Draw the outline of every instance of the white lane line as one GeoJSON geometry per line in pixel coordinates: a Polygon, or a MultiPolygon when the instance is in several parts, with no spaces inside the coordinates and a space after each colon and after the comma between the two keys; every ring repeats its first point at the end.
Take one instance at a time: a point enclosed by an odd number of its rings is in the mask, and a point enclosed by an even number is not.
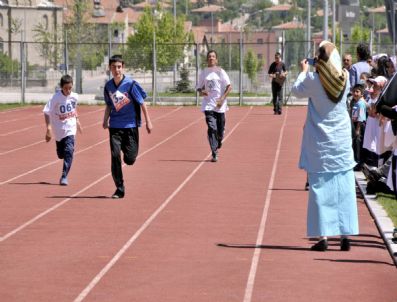
{"type": "Polygon", "coordinates": [[[259,228],[257,237],[256,242],[256,247],[252,258],[250,271],[249,273],[244,296],[244,302],[251,302],[255,280],[258,265],[261,252],[261,247],[263,240],[267,218],[269,208],[271,199],[273,185],[274,185],[275,176],[278,164],[282,140],[288,113],[288,107],[286,107],[283,123],[280,132],[276,152],[274,160],[271,174],[265,200],[265,203],[259,228]]]}
{"type": "MultiPolygon", "coordinates": [[[[18,122],[24,120],[30,119],[33,116],[44,116],[44,113],[42,112],[38,113],[36,113],[26,116],[26,115],[22,118],[17,118],[10,120],[4,121],[0,121],[0,124],[4,124],[12,122],[18,122]]],[[[87,112],[80,114],[79,115],[79,116],[83,116],[98,112],[99,111],[103,111],[106,109],[102,108],[100,109],[99,109],[87,112]]],[[[38,127],[38,125],[35,125],[35,127],[38,127]]],[[[44,118],[43,119],[44,121],[44,118]]],[[[44,125],[44,122],[43,123],[44,125]]]]}
{"type": "MultiPolygon", "coordinates": [[[[42,212],[23,224],[1,237],[0,238],[0,243],[32,224],[36,221],[58,208],[80,194],[84,192],[101,181],[107,177],[111,175],[111,173],[107,173],[107,174],[101,177],[76,193],[75,193],[70,197],[65,199],[59,203],[48,209],[42,212]]],[[[150,152],[168,141],[179,134],[198,122],[203,119],[201,116],[200,118],[192,122],[183,128],[180,129],[176,132],[163,140],[152,147],[146,150],[136,158],[139,158],[150,152]]],[[[122,165],[125,166],[125,164],[122,165]]]]}
{"type": "Polygon", "coordinates": [[[4,137],[10,135],[21,132],[26,131],[33,128],[39,127],[39,125],[33,125],[35,126],[31,126],[16,130],[5,133],[0,134],[0,137],[4,137]]]}
{"type": "Polygon", "coordinates": [[[2,152],[0,152],[0,156],[15,152],[16,151],[17,151],[31,147],[38,144],[46,142],[45,140],[40,140],[42,141],[39,141],[32,143],[28,145],[25,145],[21,147],[6,151],[2,152]]]}
{"type": "MultiPolygon", "coordinates": [[[[45,164],[34,169],[30,170],[26,172],[4,181],[0,182],[0,186],[15,180],[24,176],[28,175],[41,169],[47,167],[60,161],[59,159],[52,161],[45,164]]],[[[103,143],[108,141],[108,137],[107,139],[102,140],[95,144],[88,147],[80,150],[74,153],[76,155],[88,150],[103,143]]],[[[181,109],[183,107],[178,107],[172,111],[165,114],[153,120],[153,122],[161,119],[181,109]]]]}
{"type": "MultiPolygon", "coordinates": [[[[129,248],[149,226],[162,211],[173,199],[193,177],[211,155],[210,152],[203,160],[185,179],[176,189],[152,214],[133,235],[116,254],[106,265],[92,280],[87,286],[77,297],[73,302],[81,302],[101,280],[106,274],[117,262],[129,248]]],[[[247,113],[243,117],[232,129],[229,133],[225,138],[225,142],[230,136],[237,128],[246,118],[252,110],[252,105],[247,113]]]]}

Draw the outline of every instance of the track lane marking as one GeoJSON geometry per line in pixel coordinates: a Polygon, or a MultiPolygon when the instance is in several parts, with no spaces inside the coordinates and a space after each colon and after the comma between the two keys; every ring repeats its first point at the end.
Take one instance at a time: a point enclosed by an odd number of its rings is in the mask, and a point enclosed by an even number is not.
{"type": "MultiPolygon", "coordinates": [[[[108,173],[98,179],[82,189],[75,193],[70,197],[63,200],[57,204],[53,206],[42,212],[13,230],[9,232],[0,238],[0,243],[4,241],[32,224],[38,220],[43,217],[65,204],[71,200],[75,197],[89,189],[103,180],[107,177],[111,176],[111,173],[108,173]]],[[[192,122],[183,128],[180,129],[176,132],[152,147],[146,150],[139,155],[138,155],[137,159],[141,157],[155,149],[168,141],[190,127],[203,119],[201,116],[200,118],[192,122]]],[[[125,165],[123,163],[123,168],[125,165]]]]}
{"type": "Polygon", "coordinates": [[[244,298],[243,302],[251,302],[257,269],[261,252],[260,246],[262,245],[268,213],[272,194],[272,189],[274,184],[275,176],[278,164],[281,146],[282,141],[286,122],[288,113],[288,106],[285,111],[283,123],[280,132],[276,152],[273,163],[272,171],[271,174],[266,195],[264,207],[258,232],[254,253],[252,258],[251,265],[246,286],[244,298]]]}
{"type": "MultiPolygon", "coordinates": [[[[17,179],[35,172],[39,170],[54,164],[60,161],[59,159],[52,161],[33,169],[21,174],[14,177],[1,182],[0,181],[0,186],[1,186],[17,179]]],[[[80,150],[75,152],[74,155],[77,155],[101,144],[108,141],[108,138],[105,139],[100,141],[92,145],[80,150]]],[[[174,110],[163,115],[162,115],[156,119],[152,120],[155,121],[159,120],[175,112],[179,111],[183,107],[179,107],[174,110]]]]}
{"type": "MultiPolygon", "coordinates": [[[[199,163],[196,167],[182,182],[165,200],[151,215],[131,237],[115,255],[91,281],[86,287],[76,298],[73,302],[82,302],[85,298],[107,273],[111,269],[130,247],[157,217],[162,211],[184,187],[193,177],[197,172],[211,156],[211,153],[208,153],[201,163],[199,163]]],[[[226,141],[237,128],[247,117],[252,110],[252,105],[247,113],[243,117],[231,130],[224,140],[226,141]]]]}

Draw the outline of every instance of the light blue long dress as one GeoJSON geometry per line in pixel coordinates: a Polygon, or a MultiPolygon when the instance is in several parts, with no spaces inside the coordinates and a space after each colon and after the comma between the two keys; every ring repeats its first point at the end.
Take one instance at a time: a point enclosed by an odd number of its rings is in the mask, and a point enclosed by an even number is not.
{"type": "Polygon", "coordinates": [[[307,171],[310,185],[307,219],[307,233],[308,237],[321,236],[352,235],[358,234],[358,220],[354,174],[353,168],[356,164],[354,160],[351,133],[351,123],[346,104],[347,93],[351,89],[348,81],[342,100],[336,104],[328,98],[317,73],[309,72],[301,72],[291,90],[292,94],[299,98],[309,98],[307,116],[304,129],[299,167],[307,171]]]}

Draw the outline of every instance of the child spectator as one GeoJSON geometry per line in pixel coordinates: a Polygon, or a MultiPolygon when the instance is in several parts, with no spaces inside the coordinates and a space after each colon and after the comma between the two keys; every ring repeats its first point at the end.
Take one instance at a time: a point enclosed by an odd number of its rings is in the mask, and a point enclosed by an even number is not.
{"type": "Polygon", "coordinates": [[[352,90],[352,103],[351,108],[352,130],[353,146],[354,158],[357,164],[354,170],[356,171],[360,171],[363,163],[362,151],[363,139],[365,129],[366,119],[366,103],[363,97],[364,91],[364,86],[361,84],[355,84],[352,90]]]}
{"type": "Polygon", "coordinates": [[[384,135],[384,123],[390,122],[385,120],[385,118],[380,116],[376,111],[375,104],[383,88],[387,84],[387,79],[383,76],[379,76],[375,78],[370,78],[369,81],[372,85],[370,96],[367,107],[368,111],[368,115],[366,123],[364,136],[363,143],[363,148],[365,152],[365,157],[363,160],[367,165],[375,167],[382,165],[385,160],[391,155],[390,148],[385,148],[384,135]]]}
{"type": "Polygon", "coordinates": [[[48,101],[43,110],[47,129],[45,138],[48,143],[51,140],[53,132],[56,140],[56,149],[58,158],[64,160],[61,177],[59,183],[64,186],[68,185],[68,181],[67,177],[72,164],[74,151],[76,129],[77,127],[82,134],[82,128],[78,119],[77,108],[78,94],[73,92],[72,93],[73,83],[73,78],[69,75],[63,75],[60,81],[60,90],[55,93],[52,98],[48,101]]]}

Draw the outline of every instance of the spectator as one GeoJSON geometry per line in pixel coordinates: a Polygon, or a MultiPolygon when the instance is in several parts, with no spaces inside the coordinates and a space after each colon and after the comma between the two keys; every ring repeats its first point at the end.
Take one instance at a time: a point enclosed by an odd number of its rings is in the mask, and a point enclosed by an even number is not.
{"type": "Polygon", "coordinates": [[[350,73],[350,84],[352,88],[358,83],[359,83],[360,76],[362,72],[365,72],[370,73],[372,69],[370,65],[367,61],[370,56],[370,52],[368,47],[365,43],[360,43],[357,47],[356,49],[357,53],[357,58],[358,62],[352,65],[350,73]]]}
{"type": "Polygon", "coordinates": [[[352,90],[352,102],[351,109],[352,129],[353,133],[352,134],[353,142],[352,142],[354,154],[354,158],[357,163],[356,167],[353,169],[356,171],[360,171],[362,167],[363,161],[363,156],[362,151],[364,131],[365,131],[366,117],[366,109],[367,105],[363,97],[364,93],[364,86],[361,84],[356,84],[352,90]]]}
{"type": "Polygon", "coordinates": [[[291,93],[300,98],[308,97],[307,117],[304,129],[299,166],[307,172],[309,185],[309,197],[307,221],[307,236],[312,237],[320,237],[318,242],[310,248],[315,251],[325,251],[328,247],[327,237],[341,235],[340,247],[342,251],[350,251],[350,242],[347,236],[358,234],[358,217],[356,200],[355,181],[353,169],[355,165],[352,147],[351,129],[349,116],[346,104],[347,95],[350,90],[347,71],[343,69],[340,56],[335,45],[328,41],[323,41],[319,47],[317,64],[315,64],[316,72],[310,72],[307,60],[301,61],[301,72],[293,86],[291,93]]]}

